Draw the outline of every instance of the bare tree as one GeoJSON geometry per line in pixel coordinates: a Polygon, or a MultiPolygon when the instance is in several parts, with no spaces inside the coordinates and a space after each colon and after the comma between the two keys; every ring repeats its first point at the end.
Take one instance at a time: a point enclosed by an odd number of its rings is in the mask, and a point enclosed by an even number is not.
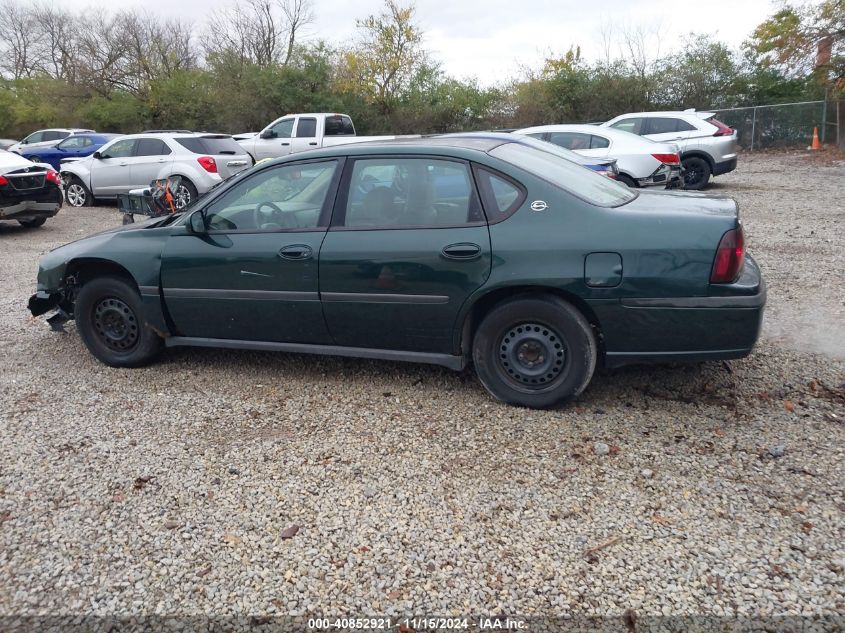
{"type": "Polygon", "coordinates": [[[212,14],[208,22],[205,52],[209,59],[233,59],[241,63],[253,63],[260,66],[267,66],[278,63],[288,64],[292,57],[297,37],[304,25],[313,21],[312,0],[248,0],[232,8],[220,10],[212,14]],[[283,46],[282,42],[286,42],[282,61],[283,46]]]}
{"type": "Polygon", "coordinates": [[[298,35],[303,27],[314,21],[314,16],[312,6],[312,0],[279,0],[279,5],[286,22],[287,34],[287,48],[284,60],[283,65],[288,65],[292,58],[297,35],[298,35]]]}
{"type": "Polygon", "coordinates": [[[0,13],[4,16],[0,23],[0,70],[7,76],[16,79],[33,75],[37,70],[38,62],[36,50],[37,46],[37,36],[33,12],[27,7],[13,1],[8,1],[0,4],[0,13]]]}

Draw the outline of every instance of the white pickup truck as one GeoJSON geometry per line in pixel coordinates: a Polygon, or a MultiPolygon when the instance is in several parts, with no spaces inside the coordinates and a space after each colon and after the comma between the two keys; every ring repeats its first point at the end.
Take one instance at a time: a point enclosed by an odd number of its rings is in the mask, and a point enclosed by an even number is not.
{"type": "Polygon", "coordinates": [[[348,115],[332,113],[305,113],[286,115],[270,123],[261,132],[234,135],[233,138],[257,161],[268,158],[273,158],[318,148],[348,143],[394,139],[398,136],[357,136],[352,120],[348,115]]]}

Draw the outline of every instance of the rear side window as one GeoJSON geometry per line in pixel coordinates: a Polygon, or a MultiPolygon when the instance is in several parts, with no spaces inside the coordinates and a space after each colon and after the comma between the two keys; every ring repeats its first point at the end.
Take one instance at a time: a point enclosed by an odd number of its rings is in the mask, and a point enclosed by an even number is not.
{"type": "Polygon", "coordinates": [[[317,122],[316,118],[300,118],[298,122],[296,134],[297,138],[311,138],[316,137],[317,122]]]}
{"type": "Polygon", "coordinates": [[[225,136],[219,137],[176,137],[175,141],[190,151],[196,154],[215,155],[234,155],[244,153],[241,147],[231,137],[225,136]]]}
{"type": "Polygon", "coordinates": [[[548,140],[554,144],[570,150],[585,150],[590,148],[590,135],[583,133],[566,131],[568,132],[551,132],[548,140]]]}
{"type": "Polygon", "coordinates": [[[153,138],[141,138],[138,142],[136,153],[135,156],[156,156],[167,155],[171,153],[170,149],[161,139],[153,138]]]}
{"type": "Polygon", "coordinates": [[[494,224],[505,219],[515,212],[524,202],[526,195],[524,189],[513,181],[482,167],[476,167],[476,175],[489,224],[494,224]]]}
{"type": "Polygon", "coordinates": [[[484,218],[476,196],[471,176],[466,163],[434,158],[417,158],[392,157],[356,160],[352,170],[345,213],[344,226],[354,228],[398,228],[458,226],[483,222],[484,218]]]}
{"type": "Polygon", "coordinates": [[[355,135],[355,130],[351,118],[344,115],[338,116],[327,116],[325,119],[325,127],[324,136],[351,136],[355,135]]]}
{"type": "Polygon", "coordinates": [[[665,117],[653,117],[648,119],[647,129],[646,134],[657,134],[679,132],[694,130],[694,127],[682,119],[665,117]]]}
{"type": "Polygon", "coordinates": [[[639,135],[645,133],[642,131],[644,119],[640,117],[633,117],[631,118],[626,118],[613,123],[610,127],[631,133],[637,134],[639,135]]]}

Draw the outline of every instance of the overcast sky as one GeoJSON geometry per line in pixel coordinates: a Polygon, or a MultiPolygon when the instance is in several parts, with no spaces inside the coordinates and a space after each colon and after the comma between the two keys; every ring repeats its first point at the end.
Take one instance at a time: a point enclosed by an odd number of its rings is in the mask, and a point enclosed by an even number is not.
{"type": "MultiPolygon", "coordinates": [[[[660,25],[664,35],[660,40],[660,50],[664,52],[676,48],[690,31],[712,34],[732,46],[738,46],[762,20],[775,10],[772,0],[709,0],[703,3],[683,3],[676,0],[483,0],[415,0],[416,18],[426,35],[426,46],[449,74],[458,78],[477,77],[482,84],[489,85],[515,76],[521,66],[538,67],[549,51],[563,53],[572,45],[580,45],[583,55],[590,60],[602,56],[601,33],[603,24],[642,26],[660,25]]],[[[341,43],[355,37],[355,19],[380,11],[383,0],[313,0],[315,21],[308,29],[309,36],[341,43]]],[[[149,0],[139,3],[128,0],[119,4],[103,0],[63,0],[62,6],[74,10],[92,6],[116,7],[142,6],[157,13],[197,19],[201,23],[213,7],[233,5],[236,0],[149,0]]]]}

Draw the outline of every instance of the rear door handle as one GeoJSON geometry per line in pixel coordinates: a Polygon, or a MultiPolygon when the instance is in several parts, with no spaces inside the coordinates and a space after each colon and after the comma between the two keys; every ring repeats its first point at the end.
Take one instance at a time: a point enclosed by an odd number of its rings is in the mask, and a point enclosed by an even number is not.
{"type": "Polygon", "coordinates": [[[472,243],[456,243],[444,247],[441,252],[445,258],[456,260],[472,260],[478,258],[481,254],[481,248],[479,245],[472,243]]]}
{"type": "Polygon", "coordinates": [[[284,146],[288,146],[291,144],[288,142],[282,142],[281,145],[284,146]]]}
{"type": "Polygon", "coordinates": [[[314,253],[310,246],[301,244],[295,244],[293,245],[289,245],[281,248],[278,254],[281,258],[291,260],[303,260],[310,259],[314,253]]]}
{"type": "Polygon", "coordinates": [[[316,146],[317,144],[317,142],[315,141],[313,142],[309,142],[309,145],[312,146],[316,146]]]}

